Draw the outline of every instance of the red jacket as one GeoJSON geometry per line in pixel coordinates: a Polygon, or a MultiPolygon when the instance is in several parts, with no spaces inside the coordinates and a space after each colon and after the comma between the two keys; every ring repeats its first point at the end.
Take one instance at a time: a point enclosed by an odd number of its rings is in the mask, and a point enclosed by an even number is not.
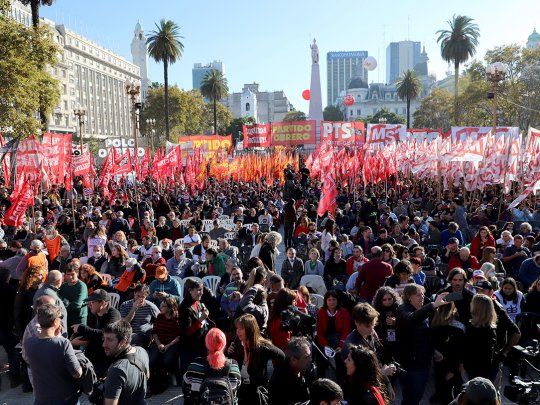
{"type": "Polygon", "coordinates": [[[359,292],[359,296],[363,299],[371,302],[377,290],[382,286],[383,286],[387,278],[393,274],[393,270],[391,265],[378,258],[377,259],[373,259],[363,265],[356,280],[355,286],[355,290],[359,292]]]}
{"type": "MultiPolygon", "coordinates": [[[[349,277],[350,276],[354,273],[354,266],[353,266],[355,259],[353,255],[346,260],[346,273],[349,277]]],[[[365,256],[359,261],[363,264],[368,262],[369,261],[365,256]]]]}
{"type": "Polygon", "coordinates": [[[155,277],[155,272],[158,266],[166,266],[166,259],[162,257],[161,257],[155,262],[154,263],[151,257],[149,257],[144,260],[141,266],[146,272],[146,276],[149,277],[155,277]]]}
{"type": "Polygon", "coordinates": [[[268,327],[268,331],[272,342],[275,346],[284,351],[286,348],[289,341],[292,337],[292,333],[290,331],[286,331],[281,328],[281,316],[277,316],[269,322],[268,327]]]}
{"type": "MultiPolygon", "coordinates": [[[[340,336],[339,347],[342,347],[347,337],[352,330],[351,321],[351,317],[348,311],[344,308],[338,308],[338,309],[335,315],[335,328],[340,336]]],[[[318,310],[317,319],[317,341],[320,346],[328,346],[329,343],[326,337],[329,319],[329,316],[326,308],[323,307],[318,310]]]]}
{"type": "Polygon", "coordinates": [[[493,236],[489,235],[488,240],[484,243],[481,242],[481,239],[479,235],[476,235],[473,239],[470,247],[471,255],[476,257],[479,261],[482,260],[482,256],[483,250],[486,246],[496,247],[495,238],[494,240],[493,236]]]}
{"type": "Polygon", "coordinates": [[[481,266],[476,257],[471,254],[469,257],[469,259],[465,262],[461,260],[459,254],[457,255],[453,255],[450,259],[448,263],[448,269],[449,271],[454,268],[461,268],[465,270],[469,269],[476,270],[481,268],[481,266]]]}

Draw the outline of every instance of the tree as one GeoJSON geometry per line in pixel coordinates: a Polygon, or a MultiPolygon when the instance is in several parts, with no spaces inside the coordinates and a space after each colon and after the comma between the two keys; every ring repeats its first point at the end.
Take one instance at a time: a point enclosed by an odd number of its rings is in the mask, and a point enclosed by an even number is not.
{"type": "Polygon", "coordinates": [[[51,6],[53,4],[54,0],[21,0],[21,2],[25,5],[30,5],[32,17],[32,23],[33,27],[37,29],[39,26],[39,9],[41,5],[47,6],[51,6]]]}
{"type": "Polygon", "coordinates": [[[158,63],[163,61],[164,71],[164,99],[165,129],[166,139],[170,140],[169,109],[168,86],[168,66],[174,63],[181,58],[184,46],[180,40],[184,38],[179,33],[180,28],[173,21],[162,19],[158,25],[156,22],[156,30],[152,31],[147,41],[149,55],[158,63]]]}
{"type": "Polygon", "coordinates": [[[459,66],[475,55],[477,45],[478,47],[480,33],[477,24],[473,23],[473,19],[467,16],[458,15],[454,15],[452,20],[448,21],[449,29],[443,29],[436,32],[439,36],[436,42],[440,42],[442,58],[449,63],[452,62],[454,65],[454,79],[455,101],[455,121],[458,122],[459,115],[457,102],[458,98],[459,66]]]}
{"type": "Polygon", "coordinates": [[[407,111],[406,122],[407,128],[410,128],[410,104],[411,100],[416,99],[420,92],[421,88],[421,84],[416,73],[412,70],[407,70],[398,79],[396,83],[398,98],[399,96],[402,100],[406,100],[407,105],[406,107],[407,111]]]}
{"type": "Polygon", "coordinates": [[[325,121],[343,121],[344,119],[343,113],[341,109],[339,107],[332,105],[326,106],[323,112],[323,117],[325,121]]]}
{"type": "MultiPolygon", "coordinates": [[[[194,90],[188,91],[181,90],[178,86],[172,86],[169,90],[169,95],[170,117],[169,115],[171,141],[176,142],[182,136],[188,134],[199,134],[203,132],[204,126],[204,117],[205,103],[203,98],[199,91],[194,90]]],[[[155,128],[156,138],[153,143],[158,146],[164,138],[161,136],[165,133],[166,123],[163,100],[165,88],[160,86],[159,88],[149,88],[143,110],[140,118],[141,130],[143,136],[147,134],[146,121],[147,118],[152,118],[156,120],[155,128]]]]}
{"type": "Polygon", "coordinates": [[[449,91],[440,89],[434,89],[429,95],[421,100],[420,106],[413,115],[415,128],[424,128],[441,129],[445,132],[450,130],[453,112],[452,108],[453,104],[453,99],[452,95],[449,91]]]}
{"type": "Polygon", "coordinates": [[[59,83],[42,66],[56,64],[56,59],[59,49],[52,41],[48,27],[28,28],[4,16],[7,11],[3,2],[0,17],[0,131],[10,132],[16,137],[22,138],[38,133],[41,127],[40,123],[35,117],[37,111],[42,111],[46,115],[50,114],[60,98],[59,83]]]}
{"type": "Polygon", "coordinates": [[[218,102],[216,106],[208,103],[205,103],[203,115],[203,131],[206,133],[213,134],[212,128],[213,130],[215,121],[214,114],[216,114],[218,125],[217,130],[213,133],[219,134],[223,134],[227,135],[231,133],[226,131],[232,119],[232,114],[228,108],[222,104],[218,102]]]}
{"type": "Polygon", "coordinates": [[[404,124],[406,120],[402,116],[389,111],[384,108],[380,109],[375,115],[366,117],[365,119],[359,118],[356,120],[360,121],[364,121],[367,126],[368,123],[375,124],[379,124],[381,119],[386,119],[386,123],[391,124],[404,124]]]}
{"type": "Polygon", "coordinates": [[[216,69],[212,69],[212,70],[208,72],[202,80],[200,90],[203,96],[213,101],[214,125],[214,133],[218,133],[217,120],[217,102],[227,95],[228,91],[228,87],[227,80],[222,73],[222,72],[216,69]]]}
{"type": "Polygon", "coordinates": [[[298,121],[303,121],[307,120],[306,114],[304,112],[300,111],[291,111],[287,113],[283,119],[283,121],[289,121],[287,122],[298,121]]]}
{"type": "Polygon", "coordinates": [[[252,125],[256,123],[255,119],[252,117],[242,117],[238,118],[235,118],[231,120],[225,131],[226,134],[232,134],[233,144],[242,139],[243,139],[243,125],[252,125]]]}

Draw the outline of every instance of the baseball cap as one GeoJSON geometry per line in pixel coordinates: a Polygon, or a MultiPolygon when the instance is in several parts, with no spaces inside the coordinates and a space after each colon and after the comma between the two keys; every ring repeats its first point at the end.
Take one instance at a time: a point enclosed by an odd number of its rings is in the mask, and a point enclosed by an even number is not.
{"type": "Polygon", "coordinates": [[[156,268],[155,275],[156,279],[160,280],[164,280],[167,278],[168,272],[165,266],[160,266],[156,268]]]}
{"type": "Polygon", "coordinates": [[[470,402],[479,404],[480,403],[495,403],[498,399],[498,395],[496,390],[492,382],[485,378],[480,377],[476,377],[466,383],[463,387],[463,391],[470,402]]]}
{"type": "Polygon", "coordinates": [[[474,270],[472,276],[472,278],[485,278],[484,272],[481,270],[474,270]]]}
{"type": "Polygon", "coordinates": [[[110,301],[110,298],[106,291],[102,289],[97,289],[89,296],[83,302],[88,303],[96,301],[110,301]]]}
{"type": "Polygon", "coordinates": [[[475,282],[475,287],[480,289],[487,290],[493,290],[493,286],[492,285],[489,281],[485,280],[481,280],[476,283],[475,282]]]}

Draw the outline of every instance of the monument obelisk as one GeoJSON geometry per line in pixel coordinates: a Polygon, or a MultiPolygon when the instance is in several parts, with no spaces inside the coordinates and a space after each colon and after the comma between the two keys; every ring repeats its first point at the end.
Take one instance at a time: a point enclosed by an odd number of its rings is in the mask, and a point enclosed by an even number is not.
{"type": "Polygon", "coordinates": [[[319,53],[315,38],[310,46],[311,50],[312,63],[311,70],[310,97],[309,112],[308,119],[316,121],[316,137],[317,143],[320,139],[320,125],[323,118],[321,86],[320,78],[319,59],[319,53]]]}

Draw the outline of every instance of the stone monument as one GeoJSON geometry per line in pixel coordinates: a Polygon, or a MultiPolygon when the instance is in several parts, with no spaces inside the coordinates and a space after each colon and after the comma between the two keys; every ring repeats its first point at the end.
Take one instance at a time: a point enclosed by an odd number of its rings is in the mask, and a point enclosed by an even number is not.
{"type": "Polygon", "coordinates": [[[316,121],[316,138],[318,142],[320,139],[320,125],[323,118],[321,88],[319,62],[319,50],[315,38],[310,46],[311,50],[312,63],[311,70],[310,97],[309,112],[308,119],[316,121]]]}

